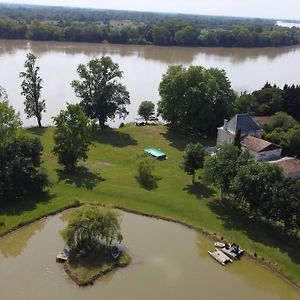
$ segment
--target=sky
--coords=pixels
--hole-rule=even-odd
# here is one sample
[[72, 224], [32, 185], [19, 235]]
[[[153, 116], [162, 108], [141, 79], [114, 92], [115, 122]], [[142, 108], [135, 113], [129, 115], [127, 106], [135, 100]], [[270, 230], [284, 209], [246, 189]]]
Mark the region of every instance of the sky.
[[187, 13], [209, 15], [236, 16], [282, 19], [287, 19], [300, 20], [300, 0], [85, 0], [43, 0], [0, 0], [0, 2], [28, 4], [53, 5], [60, 6], [87, 7], [91, 8], [112, 9], [144, 11], [166, 12], [181, 13]]

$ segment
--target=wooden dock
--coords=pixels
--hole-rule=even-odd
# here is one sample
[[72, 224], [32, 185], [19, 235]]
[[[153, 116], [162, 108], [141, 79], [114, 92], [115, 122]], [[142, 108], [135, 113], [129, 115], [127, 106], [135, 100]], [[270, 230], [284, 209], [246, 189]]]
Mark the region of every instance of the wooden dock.
[[227, 263], [232, 262], [232, 259], [231, 259], [225, 254], [218, 249], [216, 248], [215, 250], [217, 251], [212, 252], [208, 251], [209, 254], [217, 261], [222, 265], [225, 266]]

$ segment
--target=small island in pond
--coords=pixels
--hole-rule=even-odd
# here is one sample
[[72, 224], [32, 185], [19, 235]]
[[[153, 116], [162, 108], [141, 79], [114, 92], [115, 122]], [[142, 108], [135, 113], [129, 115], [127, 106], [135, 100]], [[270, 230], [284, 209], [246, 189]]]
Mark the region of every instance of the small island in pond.
[[100, 249], [99, 250], [86, 255], [82, 255], [78, 252], [74, 252], [64, 264], [64, 268], [66, 272], [74, 282], [80, 286], [85, 286], [93, 283], [94, 281], [112, 271], [120, 267], [125, 267], [129, 265], [131, 261], [130, 256], [125, 252], [120, 252], [120, 255], [115, 259], [112, 255], [110, 249]]
[[[130, 256], [122, 249], [114, 244], [122, 242], [122, 236], [120, 232], [120, 215], [116, 212], [106, 208], [95, 205], [85, 205], [74, 212], [67, 226], [61, 233], [66, 243], [70, 250], [63, 250], [57, 257], [57, 261], [65, 260], [64, 268], [66, 272], [74, 282], [80, 286], [85, 286], [93, 283], [97, 279], [110, 272], [120, 267], [125, 267], [129, 265], [131, 261]], [[60, 256], [64, 259], [59, 259]]]

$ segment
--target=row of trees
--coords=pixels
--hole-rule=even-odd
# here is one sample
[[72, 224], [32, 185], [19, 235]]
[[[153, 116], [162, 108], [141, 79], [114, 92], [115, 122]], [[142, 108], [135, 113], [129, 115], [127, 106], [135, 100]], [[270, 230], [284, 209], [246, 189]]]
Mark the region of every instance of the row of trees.
[[20, 133], [21, 122], [19, 116], [9, 104], [4, 89], [0, 87], [0, 202], [18, 199], [22, 199], [26, 196], [38, 192], [43, 191], [48, 184], [47, 174], [41, 167], [41, 159], [43, 148], [39, 138], [31, 138]]
[[251, 93], [244, 93], [236, 100], [235, 105], [235, 111], [239, 113], [248, 113], [254, 115], [261, 116], [272, 115], [277, 112], [281, 111], [285, 112], [291, 116], [297, 121], [300, 122], [300, 85], [292, 85], [290, 86], [286, 84], [282, 89], [275, 85], [271, 85], [267, 82], [262, 89], [255, 91]]
[[286, 230], [295, 231], [300, 227], [300, 183], [290, 178], [285, 177], [279, 167], [273, 164], [267, 163], [258, 163], [253, 161], [248, 152], [243, 152], [233, 145], [227, 145], [221, 147], [217, 152], [216, 157], [207, 157], [204, 166], [204, 177], [207, 182], [214, 185], [220, 189], [222, 199], [227, 198], [233, 199], [236, 205], [244, 208], [250, 212], [274, 222], [279, 222], [283, 223]]
[[272, 118], [271, 122], [263, 126], [264, 128], [263, 138], [269, 141], [279, 145], [282, 147], [284, 155], [292, 156], [296, 156], [300, 159], [300, 125], [295, 119], [284, 112], [277, 112]]
[[184, 46], [237, 47], [275, 47], [299, 44], [300, 40], [300, 30], [296, 28], [292, 28], [273, 26], [233, 26], [229, 28], [216, 28], [212, 29], [194, 24], [184, 22], [179, 20], [166, 22], [162, 22], [158, 24], [130, 23], [105, 24], [97, 22], [93, 23], [89, 22], [66, 22], [62, 21], [42, 22], [38, 20], [33, 20], [28, 24], [22, 21], [6, 19], [0, 19], [0, 38], [13, 39], [27, 39], [44, 41], [48, 40], [61, 41], [92, 42], [99, 43], [105, 41], [112, 43], [125, 44], [149, 44], [169, 46], [171, 45]]

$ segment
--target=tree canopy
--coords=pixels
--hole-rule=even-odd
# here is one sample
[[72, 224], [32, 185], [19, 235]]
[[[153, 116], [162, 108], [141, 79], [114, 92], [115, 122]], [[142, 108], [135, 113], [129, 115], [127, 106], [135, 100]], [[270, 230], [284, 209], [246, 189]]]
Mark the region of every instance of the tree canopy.
[[7, 94], [5, 90], [0, 86], [0, 146], [1, 146], [5, 145], [15, 137], [18, 129], [19, 129], [21, 125], [21, 121], [19, 115], [19, 113], [16, 113], [12, 106], [9, 105]]
[[168, 122], [172, 127], [187, 131], [191, 130], [195, 132], [204, 134], [215, 133], [216, 128], [223, 123], [224, 118], [229, 118], [232, 112], [235, 95], [232, 89], [229, 81], [224, 70], [215, 69], [215, 68], [206, 69], [200, 66], [192, 66], [187, 69], [180, 65], [174, 65], [169, 67], [167, 71], [163, 76], [162, 80], [159, 87], [159, 92], [161, 99], [158, 104], [158, 111], [162, 118]]
[[207, 157], [204, 164], [204, 177], [205, 181], [214, 185], [221, 189], [221, 199], [223, 199], [224, 194], [227, 195], [231, 192], [232, 183], [238, 171], [241, 167], [245, 168], [244, 167], [252, 162], [252, 159], [249, 153], [241, 151], [239, 148], [231, 144], [223, 144], [217, 151], [216, 155]]
[[155, 107], [154, 103], [150, 101], [142, 101], [140, 105], [138, 110], [138, 114], [146, 121], [146, 123], [148, 122], [150, 117], [152, 117], [154, 115], [154, 111]]
[[92, 142], [92, 135], [94, 127], [94, 124], [90, 118], [86, 116], [79, 104], [67, 104], [67, 109], [61, 111], [59, 115], [53, 118], [56, 129], [54, 136], [55, 147], [54, 147], [53, 151], [58, 157], [58, 161], [66, 167], [66, 169], [73, 169], [77, 164], [78, 160], [82, 159], [85, 160], [88, 158], [87, 153]]
[[27, 195], [43, 191], [43, 190], [48, 184], [47, 174], [45, 172], [40, 166], [41, 162], [41, 157], [43, 149], [41, 142], [38, 138], [31, 138], [24, 136], [16, 138], [4, 145], [0, 147], [0, 202], [9, 200], [22, 199]]
[[23, 79], [21, 86], [22, 88], [22, 92], [21, 94], [25, 96], [25, 100], [24, 104], [25, 106], [24, 110], [27, 115], [27, 118], [36, 117], [39, 127], [43, 126], [41, 124], [42, 116], [42, 112], [45, 112], [45, 100], [40, 100], [42, 85], [42, 80], [39, 74], [39, 67], [35, 65], [37, 57], [31, 53], [27, 53], [27, 59], [25, 62], [25, 72], [21, 72], [19, 77]]
[[130, 104], [129, 94], [125, 86], [118, 81], [122, 78], [122, 72], [120, 69], [118, 64], [114, 63], [109, 56], [104, 56], [99, 59], [90, 60], [87, 65], [80, 64], [77, 69], [80, 80], [73, 80], [71, 84], [76, 94], [81, 100], [80, 104], [88, 116], [98, 121], [100, 126], [103, 127], [108, 119], [114, 119], [116, 115], [124, 119], [128, 115], [128, 111], [126, 109], [126, 105]]
[[61, 233], [66, 243], [71, 249], [82, 248], [90, 250], [94, 250], [100, 247], [108, 247], [114, 242], [122, 242], [122, 237], [120, 227], [120, 216], [117, 212], [107, 208], [96, 205], [89, 204], [81, 207], [74, 212], [71, 217], [66, 228]]
[[195, 179], [195, 174], [197, 170], [203, 167], [204, 161], [205, 151], [203, 147], [200, 143], [191, 143], [187, 145], [185, 149], [185, 153], [183, 157], [183, 166], [184, 170], [187, 174], [192, 175], [192, 183], [194, 183]]

